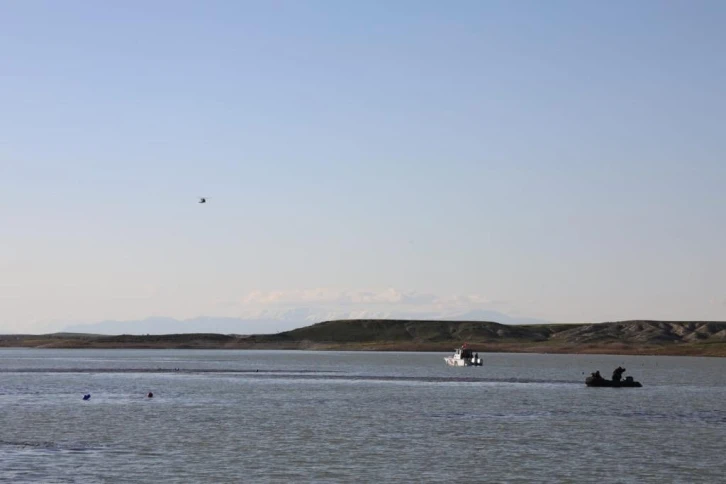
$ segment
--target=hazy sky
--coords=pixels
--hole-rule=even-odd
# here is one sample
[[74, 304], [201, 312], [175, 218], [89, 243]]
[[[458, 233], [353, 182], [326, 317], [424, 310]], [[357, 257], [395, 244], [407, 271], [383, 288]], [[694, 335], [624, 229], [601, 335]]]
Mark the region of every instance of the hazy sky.
[[[719, 1], [530, 1], [144, 1], [107, 2], [32, 0], [0, 3], [0, 333], [58, 329], [60, 323], [149, 317], [244, 316], [323, 303], [329, 311], [459, 311], [485, 308], [561, 322], [597, 321], [635, 318], [726, 320], [726, 3]], [[197, 204], [197, 196], [209, 196], [207, 205]]]

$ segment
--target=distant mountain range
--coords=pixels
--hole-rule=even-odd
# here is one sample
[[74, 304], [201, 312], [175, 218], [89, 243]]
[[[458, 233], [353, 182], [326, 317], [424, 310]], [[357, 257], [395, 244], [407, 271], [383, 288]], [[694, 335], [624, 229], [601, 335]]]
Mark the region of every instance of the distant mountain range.
[[79, 324], [67, 326], [63, 331], [73, 333], [87, 333], [111, 335], [126, 334], [142, 335], [147, 334], [211, 333], [244, 335], [245, 334], [274, 333], [305, 324], [300, 322], [296, 323], [277, 319], [247, 319], [223, 317], [200, 317], [182, 320], [165, 317], [152, 317], [140, 320], [122, 321], [110, 320], [88, 324]]
[[[87, 324], [73, 324], [66, 327], [61, 331], [75, 333], [87, 333], [112, 335], [127, 334], [162, 334], [197, 333], [241, 334], [242, 335], [275, 333], [300, 327], [315, 322], [333, 319], [349, 319], [350, 313], [333, 313], [306, 308], [296, 308], [281, 312], [264, 314], [262, 318], [202, 317], [181, 320], [167, 317], [152, 317], [140, 320], [123, 321], [111, 320]], [[486, 321], [495, 321], [502, 324], [512, 325], [523, 324], [545, 324], [546, 320], [510, 316], [500, 312], [488, 310], [474, 310], [458, 313], [451, 313], [445, 316], [438, 313], [420, 313], [392, 312], [364, 314], [366, 319], [432, 320]]]

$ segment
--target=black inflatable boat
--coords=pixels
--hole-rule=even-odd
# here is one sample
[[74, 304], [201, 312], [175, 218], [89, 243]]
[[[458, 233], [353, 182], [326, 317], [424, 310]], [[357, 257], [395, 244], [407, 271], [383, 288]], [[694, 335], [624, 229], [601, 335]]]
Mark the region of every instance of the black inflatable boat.
[[634, 381], [632, 377], [628, 376], [624, 380], [618, 381], [609, 380], [602, 378], [598, 378], [591, 376], [586, 378], [585, 382], [588, 387], [642, 387], [641, 383], [637, 381]]

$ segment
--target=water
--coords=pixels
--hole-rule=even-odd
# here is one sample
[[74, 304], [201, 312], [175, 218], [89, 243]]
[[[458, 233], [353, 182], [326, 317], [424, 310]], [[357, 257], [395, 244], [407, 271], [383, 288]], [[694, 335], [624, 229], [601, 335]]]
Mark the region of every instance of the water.
[[[485, 354], [482, 368], [451, 368], [444, 365], [443, 354], [417, 353], [155, 350], [46, 350], [0, 349], [0, 480], [19, 482], [391, 482], [723, 482], [726, 426], [726, 359], [617, 356]], [[585, 374], [598, 369], [606, 376], [619, 364], [645, 386], [639, 389], [585, 388]], [[84, 393], [92, 393], [91, 401], [81, 401]]]

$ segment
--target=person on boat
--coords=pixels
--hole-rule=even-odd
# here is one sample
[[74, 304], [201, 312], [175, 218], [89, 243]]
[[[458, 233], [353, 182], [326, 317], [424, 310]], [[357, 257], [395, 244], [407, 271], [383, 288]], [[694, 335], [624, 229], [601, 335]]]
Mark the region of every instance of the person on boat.
[[626, 370], [626, 369], [619, 366], [618, 368], [617, 368], [613, 371], [612, 380], [616, 382], [618, 382], [622, 379], [622, 375]]
[[592, 373], [592, 377], [595, 379], [599, 380], [603, 378], [602, 377], [598, 369], [596, 372]]

